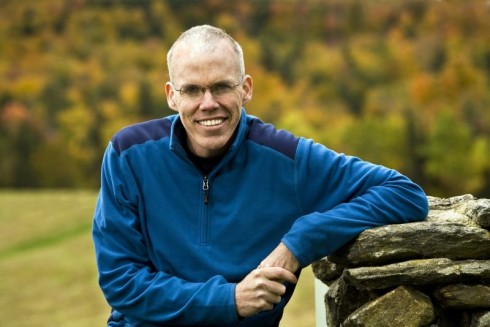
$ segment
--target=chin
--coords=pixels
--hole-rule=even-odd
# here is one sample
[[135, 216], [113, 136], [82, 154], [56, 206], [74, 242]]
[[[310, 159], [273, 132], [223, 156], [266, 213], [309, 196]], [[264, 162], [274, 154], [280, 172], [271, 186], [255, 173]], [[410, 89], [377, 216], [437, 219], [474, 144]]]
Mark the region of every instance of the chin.
[[226, 151], [227, 148], [229, 144], [229, 139], [225, 140], [227, 141], [213, 142], [205, 143], [201, 144], [201, 148], [205, 149], [206, 151], [215, 155], [221, 154], [222, 152]]

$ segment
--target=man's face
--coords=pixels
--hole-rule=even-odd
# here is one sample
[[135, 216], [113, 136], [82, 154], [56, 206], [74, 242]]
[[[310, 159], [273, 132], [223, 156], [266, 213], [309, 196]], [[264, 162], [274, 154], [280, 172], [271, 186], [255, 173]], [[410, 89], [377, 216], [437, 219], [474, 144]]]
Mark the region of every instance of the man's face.
[[[188, 146], [191, 152], [202, 157], [210, 157], [218, 155], [226, 151], [240, 119], [242, 105], [249, 101], [252, 95], [252, 78], [246, 74], [243, 79], [239, 76], [236, 55], [231, 45], [225, 41], [221, 41], [216, 48], [208, 52], [195, 53], [188, 46], [182, 45], [176, 48], [173, 55], [172, 66], [173, 78], [172, 83], [168, 81], [165, 88], [169, 107], [178, 112], [187, 134]], [[215, 85], [225, 85], [232, 86], [239, 85], [222, 94], [212, 94], [210, 88], [206, 89], [203, 96], [191, 97], [178, 91]]]

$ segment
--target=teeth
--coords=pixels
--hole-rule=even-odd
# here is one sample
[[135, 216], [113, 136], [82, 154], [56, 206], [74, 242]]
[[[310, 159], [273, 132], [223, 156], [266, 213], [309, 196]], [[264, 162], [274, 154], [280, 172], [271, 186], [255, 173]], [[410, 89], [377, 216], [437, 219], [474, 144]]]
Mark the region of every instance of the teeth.
[[198, 123], [205, 126], [213, 126], [221, 124], [224, 120], [225, 119], [210, 119], [212, 120], [207, 120], [199, 121]]

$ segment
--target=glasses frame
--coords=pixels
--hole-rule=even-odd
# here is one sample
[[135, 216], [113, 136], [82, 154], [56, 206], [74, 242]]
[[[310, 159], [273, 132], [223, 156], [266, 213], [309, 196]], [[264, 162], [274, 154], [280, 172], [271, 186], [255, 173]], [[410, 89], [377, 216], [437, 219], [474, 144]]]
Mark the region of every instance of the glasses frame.
[[219, 85], [228, 84], [225, 82], [217, 82], [207, 86], [197, 85], [192, 84], [188, 86], [190, 86], [198, 88], [200, 92], [194, 96], [186, 92], [182, 87], [179, 90], [176, 86], [172, 81], [170, 81], [171, 87], [172, 85], [173, 90], [179, 92], [181, 97], [191, 99], [189, 100], [197, 101], [203, 98], [205, 93], [208, 88], [213, 97], [220, 97], [229, 94], [239, 86], [243, 85], [244, 79], [242, 78], [238, 84], [231, 85], [227, 85], [231, 89], [223, 94], [215, 94], [215, 88]]

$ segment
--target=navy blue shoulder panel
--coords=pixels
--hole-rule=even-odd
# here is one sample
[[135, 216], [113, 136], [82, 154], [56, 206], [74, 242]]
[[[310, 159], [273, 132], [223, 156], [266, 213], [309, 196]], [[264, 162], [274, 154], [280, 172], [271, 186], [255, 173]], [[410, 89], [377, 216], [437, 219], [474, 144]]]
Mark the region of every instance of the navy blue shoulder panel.
[[145, 143], [146, 141], [159, 139], [170, 136], [172, 121], [166, 118], [162, 118], [144, 122], [126, 127], [124, 128], [114, 135], [111, 141], [114, 149], [119, 154], [130, 147], [134, 145]]
[[283, 130], [277, 130], [273, 125], [265, 123], [255, 117], [248, 122], [249, 127], [247, 139], [263, 146], [269, 147], [283, 154], [292, 159], [294, 159], [299, 141], [299, 139], [290, 132]]

